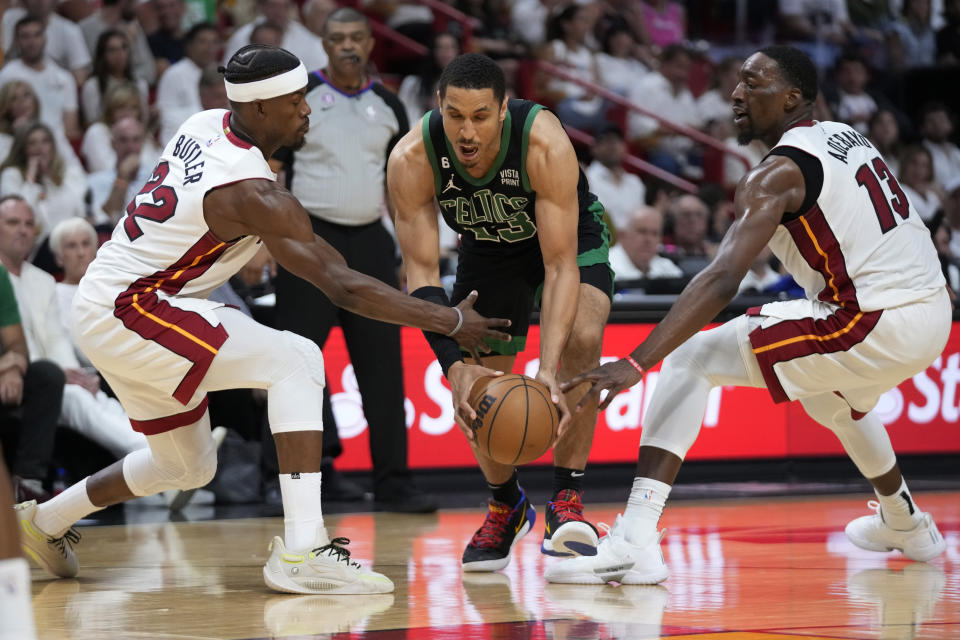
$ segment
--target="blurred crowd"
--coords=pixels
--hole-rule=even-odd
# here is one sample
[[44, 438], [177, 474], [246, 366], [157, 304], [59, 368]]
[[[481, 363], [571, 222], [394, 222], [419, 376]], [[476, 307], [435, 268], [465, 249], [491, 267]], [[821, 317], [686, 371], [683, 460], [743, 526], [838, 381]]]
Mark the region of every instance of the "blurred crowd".
[[[162, 148], [183, 121], [198, 110], [229, 107], [218, 67], [246, 43], [279, 44], [299, 56], [310, 69], [324, 69], [329, 60], [323, 42], [326, 16], [338, 6], [352, 6], [372, 19], [376, 41], [367, 72], [398, 95], [411, 127], [436, 104], [436, 83], [445, 65], [462, 51], [479, 51], [499, 61], [508, 76], [510, 96], [535, 100], [551, 107], [569, 129], [593, 191], [605, 205], [615, 241], [610, 252], [620, 298], [675, 293], [711, 259], [734, 217], [733, 192], [740, 177], [768, 151], [758, 142], [738, 147], [731, 121], [731, 96], [742, 60], [760, 46], [776, 42], [798, 45], [813, 57], [822, 75], [817, 118], [848, 122], [881, 150], [914, 208], [930, 228], [951, 288], [960, 289], [960, 163], [955, 117], [960, 100], [945, 88], [960, 77], [960, 0], [433, 0], [429, 2], [304, 0], [17, 0], [0, 2], [0, 257], [18, 306], [30, 358], [53, 366], [30, 377], [0, 356], [1, 436], [30, 413], [50, 435], [21, 437], [10, 451], [20, 499], [43, 496], [51, 490], [56, 425], [67, 426], [115, 457], [142, 446], [142, 437], [130, 431], [123, 411], [72, 342], [63, 317], [87, 265], [152, 172]], [[740, 292], [773, 296], [797, 295], [796, 286], [768, 252], [759, 258], [743, 282]], [[220, 295], [253, 307], [271, 289], [269, 259], [261, 256]], [[449, 231], [441, 236], [446, 274], [454, 273], [458, 238]], [[21, 393], [11, 396], [4, 379], [21, 374]], [[0, 354], [11, 349], [5, 327], [0, 327]], [[244, 400], [261, 408], [262, 398]]]

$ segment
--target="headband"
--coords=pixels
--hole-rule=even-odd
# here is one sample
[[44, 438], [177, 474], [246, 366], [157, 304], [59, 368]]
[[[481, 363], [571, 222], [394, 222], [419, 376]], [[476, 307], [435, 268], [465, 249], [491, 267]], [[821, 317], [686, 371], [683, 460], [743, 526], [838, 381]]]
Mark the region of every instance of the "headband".
[[278, 75], [247, 83], [233, 83], [224, 79], [227, 96], [230, 101], [242, 103], [268, 99], [295, 92], [306, 86], [307, 82], [307, 70], [301, 61], [296, 68]]

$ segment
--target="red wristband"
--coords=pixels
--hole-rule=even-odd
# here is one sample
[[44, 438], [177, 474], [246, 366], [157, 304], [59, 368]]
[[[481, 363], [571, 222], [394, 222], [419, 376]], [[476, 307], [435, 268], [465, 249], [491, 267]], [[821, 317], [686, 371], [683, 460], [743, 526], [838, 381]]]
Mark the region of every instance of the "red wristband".
[[644, 369], [633, 359], [631, 355], [627, 355], [624, 359], [639, 372], [642, 376], [644, 373]]

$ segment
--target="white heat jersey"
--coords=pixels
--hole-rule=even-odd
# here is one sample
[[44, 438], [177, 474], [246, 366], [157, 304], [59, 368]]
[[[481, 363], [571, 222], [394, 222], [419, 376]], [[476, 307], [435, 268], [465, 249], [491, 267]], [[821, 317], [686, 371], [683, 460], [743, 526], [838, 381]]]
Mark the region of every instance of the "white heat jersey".
[[807, 197], [800, 211], [785, 215], [768, 246], [803, 288], [807, 297], [853, 310], [871, 311], [896, 307], [925, 299], [943, 290], [945, 282], [930, 234], [880, 154], [867, 138], [844, 123], [808, 121], [788, 129], [770, 154], [790, 156], [802, 169], [807, 185]]
[[144, 307], [145, 297], [151, 298], [152, 306], [169, 298], [203, 298], [237, 272], [257, 252], [259, 239], [250, 235], [227, 243], [216, 238], [207, 226], [203, 211], [204, 196], [216, 187], [249, 179], [277, 179], [259, 150], [239, 137], [229, 129], [229, 111], [216, 109], [201, 112], [189, 118], [167, 144], [151, 177], [127, 208], [108, 242], [101, 247], [80, 283], [77, 295], [90, 302], [114, 308], [118, 318], [121, 308]]

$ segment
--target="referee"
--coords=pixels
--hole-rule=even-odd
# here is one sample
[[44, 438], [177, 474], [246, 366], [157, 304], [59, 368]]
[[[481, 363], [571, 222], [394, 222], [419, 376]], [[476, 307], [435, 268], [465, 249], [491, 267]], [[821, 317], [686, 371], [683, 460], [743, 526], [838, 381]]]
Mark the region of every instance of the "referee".
[[[289, 188], [311, 215], [314, 231], [342, 254], [350, 267], [396, 287], [396, 246], [380, 218], [385, 196], [385, 163], [395, 143], [410, 129], [403, 105], [393, 93], [367, 76], [366, 65], [374, 43], [368, 20], [353, 8], [341, 8], [331, 13], [324, 24], [323, 45], [329, 59], [327, 67], [310, 73], [306, 96], [311, 109], [310, 128], [302, 148], [294, 152], [284, 151], [276, 157], [284, 163]], [[407, 461], [407, 441], [399, 327], [361, 317], [336, 307], [318, 289], [279, 267], [276, 282], [277, 326], [313, 340], [322, 348], [333, 325], [340, 323], [358, 382], [367, 421], [373, 470], [375, 506], [378, 510], [422, 513], [436, 511], [435, 499], [413, 488]], [[325, 456], [340, 453], [335, 429], [328, 429], [324, 439]]]

